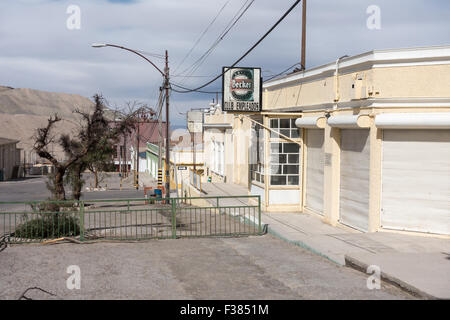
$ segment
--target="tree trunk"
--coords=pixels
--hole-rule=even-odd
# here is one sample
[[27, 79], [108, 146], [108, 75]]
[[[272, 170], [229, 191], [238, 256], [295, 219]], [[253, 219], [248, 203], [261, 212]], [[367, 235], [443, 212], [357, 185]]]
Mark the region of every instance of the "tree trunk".
[[94, 170], [94, 188], [98, 188], [99, 181], [98, 176], [98, 170]]
[[76, 165], [76, 166], [73, 173], [74, 175], [74, 179], [72, 188], [73, 194], [73, 198], [76, 200], [80, 200], [81, 196], [81, 191], [83, 183], [82, 180], [82, 176], [81, 167], [80, 165]]
[[55, 171], [54, 184], [54, 195], [55, 200], [60, 201], [66, 200], [65, 196], [64, 181], [65, 180], [63, 180], [66, 169], [64, 166], [57, 166]]

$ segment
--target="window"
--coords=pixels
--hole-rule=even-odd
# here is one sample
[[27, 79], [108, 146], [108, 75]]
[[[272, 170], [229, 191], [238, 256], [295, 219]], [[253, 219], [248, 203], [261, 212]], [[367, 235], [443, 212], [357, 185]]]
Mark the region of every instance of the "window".
[[218, 172], [222, 175], [224, 175], [224, 143], [222, 142], [223, 143], [219, 143], [219, 161]]
[[[276, 186], [299, 186], [300, 159], [300, 148], [299, 144], [287, 141], [277, 133], [271, 132], [270, 153], [270, 184]], [[270, 128], [292, 139], [300, 139], [300, 131], [295, 125], [295, 119], [281, 118], [276, 119], [270, 119]]]
[[212, 144], [213, 148], [212, 157], [212, 163], [211, 167], [212, 171], [220, 175], [224, 175], [224, 144], [223, 142], [219, 142], [213, 141]]
[[[252, 123], [250, 157], [250, 168], [251, 180], [255, 182], [261, 183], [265, 183], [264, 152], [265, 152], [264, 145], [264, 129], [258, 124]], [[260, 123], [262, 123], [262, 118], [256, 120]]]
[[293, 139], [299, 138], [300, 134], [299, 129], [296, 127], [295, 122], [296, 119], [270, 119], [270, 128], [274, 130], [275, 132], [271, 131], [271, 138], [283, 138], [276, 133], [276, 132], [280, 133], [281, 134], [290, 138], [295, 138]]
[[299, 185], [299, 180], [298, 176], [299, 174], [299, 155], [300, 149], [299, 145], [295, 143], [281, 142], [271, 142], [271, 179], [270, 181], [271, 185]]

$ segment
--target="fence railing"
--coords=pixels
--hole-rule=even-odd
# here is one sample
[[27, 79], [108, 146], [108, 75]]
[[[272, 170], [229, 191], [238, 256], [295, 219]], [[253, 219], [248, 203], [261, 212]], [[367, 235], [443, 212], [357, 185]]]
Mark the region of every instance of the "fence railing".
[[[259, 196], [239, 196], [227, 197], [210, 197], [166, 198], [151, 201], [147, 198], [143, 199], [85, 200], [77, 201], [39, 201], [17, 202], [0, 202], [0, 240], [11, 243], [37, 242], [68, 237], [83, 241], [96, 239], [103, 240], [133, 240], [178, 238], [191, 237], [232, 237], [262, 234], [261, 217], [261, 205]], [[200, 205], [191, 205], [199, 200]]]

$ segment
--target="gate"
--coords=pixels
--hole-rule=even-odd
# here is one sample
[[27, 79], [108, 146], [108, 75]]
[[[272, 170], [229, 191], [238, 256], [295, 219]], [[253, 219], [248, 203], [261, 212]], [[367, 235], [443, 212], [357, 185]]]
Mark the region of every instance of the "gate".
[[[61, 201], [0, 202], [0, 241], [11, 243], [33, 243], [62, 238], [71, 238], [79, 241], [96, 240], [129, 240], [170, 239], [196, 237], [234, 237], [256, 235], [262, 235], [260, 196], [238, 196], [236, 197], [198, 197], [159, 199], [132, 199]], [[239, 205], [222, 205], [220, 199], [239, 199]], [[202, 206], [195, 206], [188, 204], [201, 200]]]

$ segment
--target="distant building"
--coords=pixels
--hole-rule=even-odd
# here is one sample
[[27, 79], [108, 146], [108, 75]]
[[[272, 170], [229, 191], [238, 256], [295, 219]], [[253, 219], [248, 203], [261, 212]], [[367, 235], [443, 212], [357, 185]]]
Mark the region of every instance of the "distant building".
[[[129, 172], [134, 169], [135, 152], [137, 143], [137, 138], [138, 126], [129, 134], [122, 136], [116, 146], [116, 153], [114, 158], [114, 162], [117, 172]], [[147, 143], [150, 143], [158, 145], [160, 137], [159, 126], [158, 120], [147, 120], [147, 121], [139, 123], [139, 150], [140, 156], [139, 171], [144, 172], [149, 169], [146, 166], [145, 154], [147, 149]], [[166, 134], [166, 124], [163, 120], [161, 127], [162, 140], [164, 141]]]
[[[184, 147], [182, 143], [171, 148], [170, 153], [170, 173], [171, 189], [177, 188], [181, 190], [183, 182], [193, 178], [194, 171], [203, 173], [204, 169], [204, 159], [203, 144], [199, 143], [195, 144], [196, 145], [189, 144]], [[158, 145], [147, 143], [146, 160], [146, 165], [147, 171], [152, 177], [156, 179], [158, 178], [159, 161], [159, 150]], [[161, 161], [162, 163], [161, 168], [163, 171], [163, 182], [165, 182], [165, 178], [164, 174], [165, 170], [165, 161], [166, 157], [165, 152], [165, 148], [162, 148]], [[195, 152], [193, 152], [193, 148], [195, 148]], [[142, 157], [140, 161], [144, 161]], [[142, 173], [144, 171], [140, 169]]]
[[20, 155], [21, 149], [16, 148], [19, 141], [0, 137], [0, 181], [8, 180], [19, 177]]

